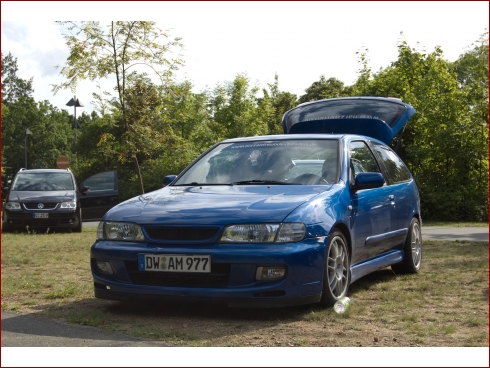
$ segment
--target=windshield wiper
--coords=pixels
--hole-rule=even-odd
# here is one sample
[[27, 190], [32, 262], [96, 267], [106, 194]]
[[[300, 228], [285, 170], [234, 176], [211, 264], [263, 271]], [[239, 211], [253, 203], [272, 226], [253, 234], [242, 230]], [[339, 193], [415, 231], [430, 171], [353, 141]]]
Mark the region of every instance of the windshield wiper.
[[228, 185], [228, 186], [233, 184], [229, 183], [206, 183], [190, 182], [192, 183], [187, 183], [177, 184], [171, 185], [174, 186], [213, 186]]
[[230, 184], [234, 185], [253, 184], [269, 184], [286, 185], [290, 185], [294, 183], [282, 182], [284, 181], [266, 180], [260, 180], [254, 179], [256, 180], [248, 180], [233, 182]]

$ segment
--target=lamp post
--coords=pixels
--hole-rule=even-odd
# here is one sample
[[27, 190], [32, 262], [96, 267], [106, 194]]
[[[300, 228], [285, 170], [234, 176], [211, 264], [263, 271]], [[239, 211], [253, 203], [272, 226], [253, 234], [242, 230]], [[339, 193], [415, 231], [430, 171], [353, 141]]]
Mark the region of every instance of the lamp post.
[[26, 128], [25, 135], [25, 167], [27, 170], [27, 135], [31, 135], [33, 134], [30, 130]]
[[74, 106], [74, 117], [75, 137], [75, 159], [76, 157], [75, 164], [76, 169], [77, 167], [78, 158], [77, 153], [77, 131], [76, 112], [76, 107], [84, 107], [84, 105], [80, 103], [80, 102], [75, 96], [65, 105], [68, 106]]

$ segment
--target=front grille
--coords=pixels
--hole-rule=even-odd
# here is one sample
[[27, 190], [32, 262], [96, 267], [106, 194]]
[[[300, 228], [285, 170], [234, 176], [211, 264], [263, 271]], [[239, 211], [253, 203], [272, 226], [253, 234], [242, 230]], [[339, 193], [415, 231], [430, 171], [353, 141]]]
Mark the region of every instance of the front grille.
[[203, 241], [212, 239], [216, 234], [219, 230], [219, 228], [215, 228], [183, 227], [145, 227], [145, 230], [149, 238], [156, 240], [169, 241]]
[[52, 210], [56, 208], [58, 204], [59, 203], [46, 203], [42, 202], [43, 206], [43, 208], [39, 208], [38, 206], [40, 203], [41, 202], [38, 202], [34, 203], [23, 203], [25, 208], [29, 210]]
[[194, 273], [160, 272], [139, 271], [138, 266], [136, 261], [125, 261], [126, 267], [131, 280], [134, 284], [141, 285], [155, 286], [176, 287], [214, 288], [223, 288], [228, 286], [231, 266], [228, 264], [212, 263], [211, 267], [212, 273]]

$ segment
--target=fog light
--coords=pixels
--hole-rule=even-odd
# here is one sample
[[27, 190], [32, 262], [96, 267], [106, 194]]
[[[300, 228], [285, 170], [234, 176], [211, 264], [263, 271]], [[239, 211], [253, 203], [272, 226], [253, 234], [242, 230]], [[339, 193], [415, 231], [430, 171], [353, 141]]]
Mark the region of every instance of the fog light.
[[108, 274], [113, 274], [113, 271], [111, 266], [109, 262], [97, 261], [97, 265], [98, 269], [101, 273]]
[[284, 267], [258, 267], [256, 273], [256, 279], [259, 280], [275, 280], [280, 279], [284, 277], [286, 273], [286, 268]]

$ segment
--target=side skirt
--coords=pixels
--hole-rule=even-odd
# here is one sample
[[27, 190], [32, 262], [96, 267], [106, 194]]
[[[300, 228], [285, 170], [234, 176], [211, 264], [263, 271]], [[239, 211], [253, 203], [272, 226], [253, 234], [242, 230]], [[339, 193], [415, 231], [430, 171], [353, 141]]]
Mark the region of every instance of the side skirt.
[[351, 266], [351, 279], [350, 284], [362, 277], [368, 274], [377, 270], [391, 265], [403, 261], [404, 252], [401, 250], [397, 250], [385, 254], [379, 257], [366, 261], [362, 263]]

